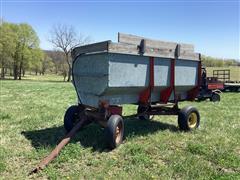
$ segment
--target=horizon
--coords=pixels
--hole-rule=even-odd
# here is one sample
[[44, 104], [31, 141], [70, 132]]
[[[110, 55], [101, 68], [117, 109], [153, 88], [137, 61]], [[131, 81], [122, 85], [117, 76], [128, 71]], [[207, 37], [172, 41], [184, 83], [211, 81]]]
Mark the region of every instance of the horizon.
[[44, 50], [54, 50], [54, 46], [46, 39], [53, 25], [60, 23], [74, 26], [76, 31], [92, 38], [94, 42], [109, 40], [117, 42], [117, 32], [122, 32], [159, 40], [194, 44], [195, 51], [204, 55], [224, 59], [234, 59], [240, 61], [239, 36], [239, 1], [183, 1], [177, 2], [173, 0], [168, 2], [164, 1], [152, 1], [148, 2], [144, 1], [119, 1], [115, 2], [111, 1], [68, 1], [45, 1], [41, 0], [35, 1], [13, 1], [1, 1], [1, 18], [5, 21], [13, 23], [28, 23], [34, 28], [40, 40], [40, 48]]

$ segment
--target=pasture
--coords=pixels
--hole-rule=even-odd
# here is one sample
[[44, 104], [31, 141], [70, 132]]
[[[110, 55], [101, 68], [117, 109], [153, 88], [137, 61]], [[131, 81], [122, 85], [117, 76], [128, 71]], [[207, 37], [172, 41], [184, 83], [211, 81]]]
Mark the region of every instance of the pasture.
[[[0, 81], [1, 100], [0, 127], [1, 142], [0, 149], [0, 179], [26, 179], [30, 178], [51, 179], [161, 179], [240, 179], [240, 93], [222, 93], [221, 102], [215, 103], [207, 101], [201, 102], [180, 102], [180, 107], [187, 105], [193, 105], [199, 109], [201, 117], [201, 124], [199, 129], [188, 133], [179, 131], [177, 127], [177, 116], [156, 116], [150, 121], [141, 121], [136, 118], [125, 118], [125, 142], [118, 148], [110, 152], [105, 143], [102, 129], [96, 124], [92, 124], [80, 131], [71, 142], [64, 148], [59, 157], [52, 162], [48, 167], [38, 174], [28, 176], [29, 171], [37, 165], [55, 146], [65, 134], [63, 126], [63, 117], [67, 107], [77, 102], [75, 91], [71, 83], [61, 82], [62, 77], [48, 76], [37, 77], [28, 75], [23, 81], [4, 80]], [[132, 105], [124, 105], [124, 116], [135, 114], [137, 106]]]

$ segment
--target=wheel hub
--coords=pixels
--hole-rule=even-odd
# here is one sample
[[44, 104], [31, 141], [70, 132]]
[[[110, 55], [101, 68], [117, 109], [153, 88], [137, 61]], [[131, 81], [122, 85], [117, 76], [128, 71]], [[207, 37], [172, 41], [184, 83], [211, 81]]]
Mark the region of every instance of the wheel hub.
[[197, 124], [197, 114], [194, 112], [192, 112], [189, 116], [188, 120], [188, 124], [190, 128], [195, 128]]
[[121, 140], [122, 130], [122, 125], [120, 124], [118, 124], [117, 128], [116, 126], [115, 134], [115, 138], [116, 144], [119, 144]]

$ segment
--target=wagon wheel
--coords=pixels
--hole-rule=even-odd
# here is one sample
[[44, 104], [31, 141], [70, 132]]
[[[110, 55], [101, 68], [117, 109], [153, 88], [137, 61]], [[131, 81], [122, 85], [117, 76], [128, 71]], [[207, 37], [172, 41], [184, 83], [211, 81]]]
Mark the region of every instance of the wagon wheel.
[[[74, 105], [70, 106], [66, 111], [64, 117], [64, 127], [67, 132], [70, 132], [72, 128], [76, 125], [79, 120], [81, 120], [82, 117], [81, 112], [84, 110], [78, 107], [80, 106]], [[92, 121], [89, 117], [87, 122], [86, 120], [82, 126], [83, 127], [91, 123]]]
[[73, 128], [76, 123], [78, 118], [77, 119], [78, 115], [78, 107], [77, 105], [73, 105], [69, 107], [66, 111], [64, 117], [64, 127], [67, 132], [68, 132]]
[[189, 106], [188, 106], [184, 108], [179, 111], [178, 118], [178, 124], [180, 129], [183, 130], [187, 131], [195, 129], [199, 127], [200, 123], [200, 115], [198, 111], [195, 107]]
[[209, 99], [213, 102], [221, 101], [220, 100], [220, 95], [217, 93], [213, 93], [211, 98]]
[[108, 118], [107, 127], [105, 129], [105, 133], [106, 139], [111, 149], [113, 149], [117, 147], [121, 144], [123, 140], [124, 130], [124, 123], [122, 117], [119, 115], [111, 115], [109, 119]]
[[139, 105], [137, 110], [137, 114], [143, 114], [138, 116], [140, 120], [152, 120], [154, 117], [154, 115], [145, 114], [148, 110], [150, 107], [149, 106], [145, 106]]

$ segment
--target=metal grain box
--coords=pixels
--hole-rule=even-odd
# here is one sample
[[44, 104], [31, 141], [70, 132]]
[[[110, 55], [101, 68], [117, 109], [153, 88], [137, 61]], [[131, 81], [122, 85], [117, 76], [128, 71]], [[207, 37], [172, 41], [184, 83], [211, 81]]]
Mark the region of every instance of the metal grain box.
[[73, 82], [79, 98], [79, 103], [90, 106], [97, 107], [100, 100], [108, 101], [110, 105], [131, 104], [137, 104], [139, 101], [139, 94], [149, 87], [150, 82], [151, 66], [149, 59], [150, 57], [154, 58], [153, 72], [154, 86], [151, 95], [151, 102], [159, 102], [162, 91], [170, 86], [171, 86], [171, 63], [174, 58], [174, 90], [167, 101], [172, 101], [175, 93], [179, 100], [187, 99], [188, 92], [198, 85], [199, 76], [198, 71], [200, 65], [199, 60], [199, 55], [193, 52], [193, 49], [181, 53], [178, 47], [178, 56], [176, 56], [176, 47], [172, 50], [159, 49], [157, 52], [154, 47], [145, 46], [146, 52], [143, 54], [139, 54], [139, 46], [137, 45], [124, 43], [113, 43], [109, 41], [108, 41], [75, 48], [72, 54], [74, 59], [73, 66]]

